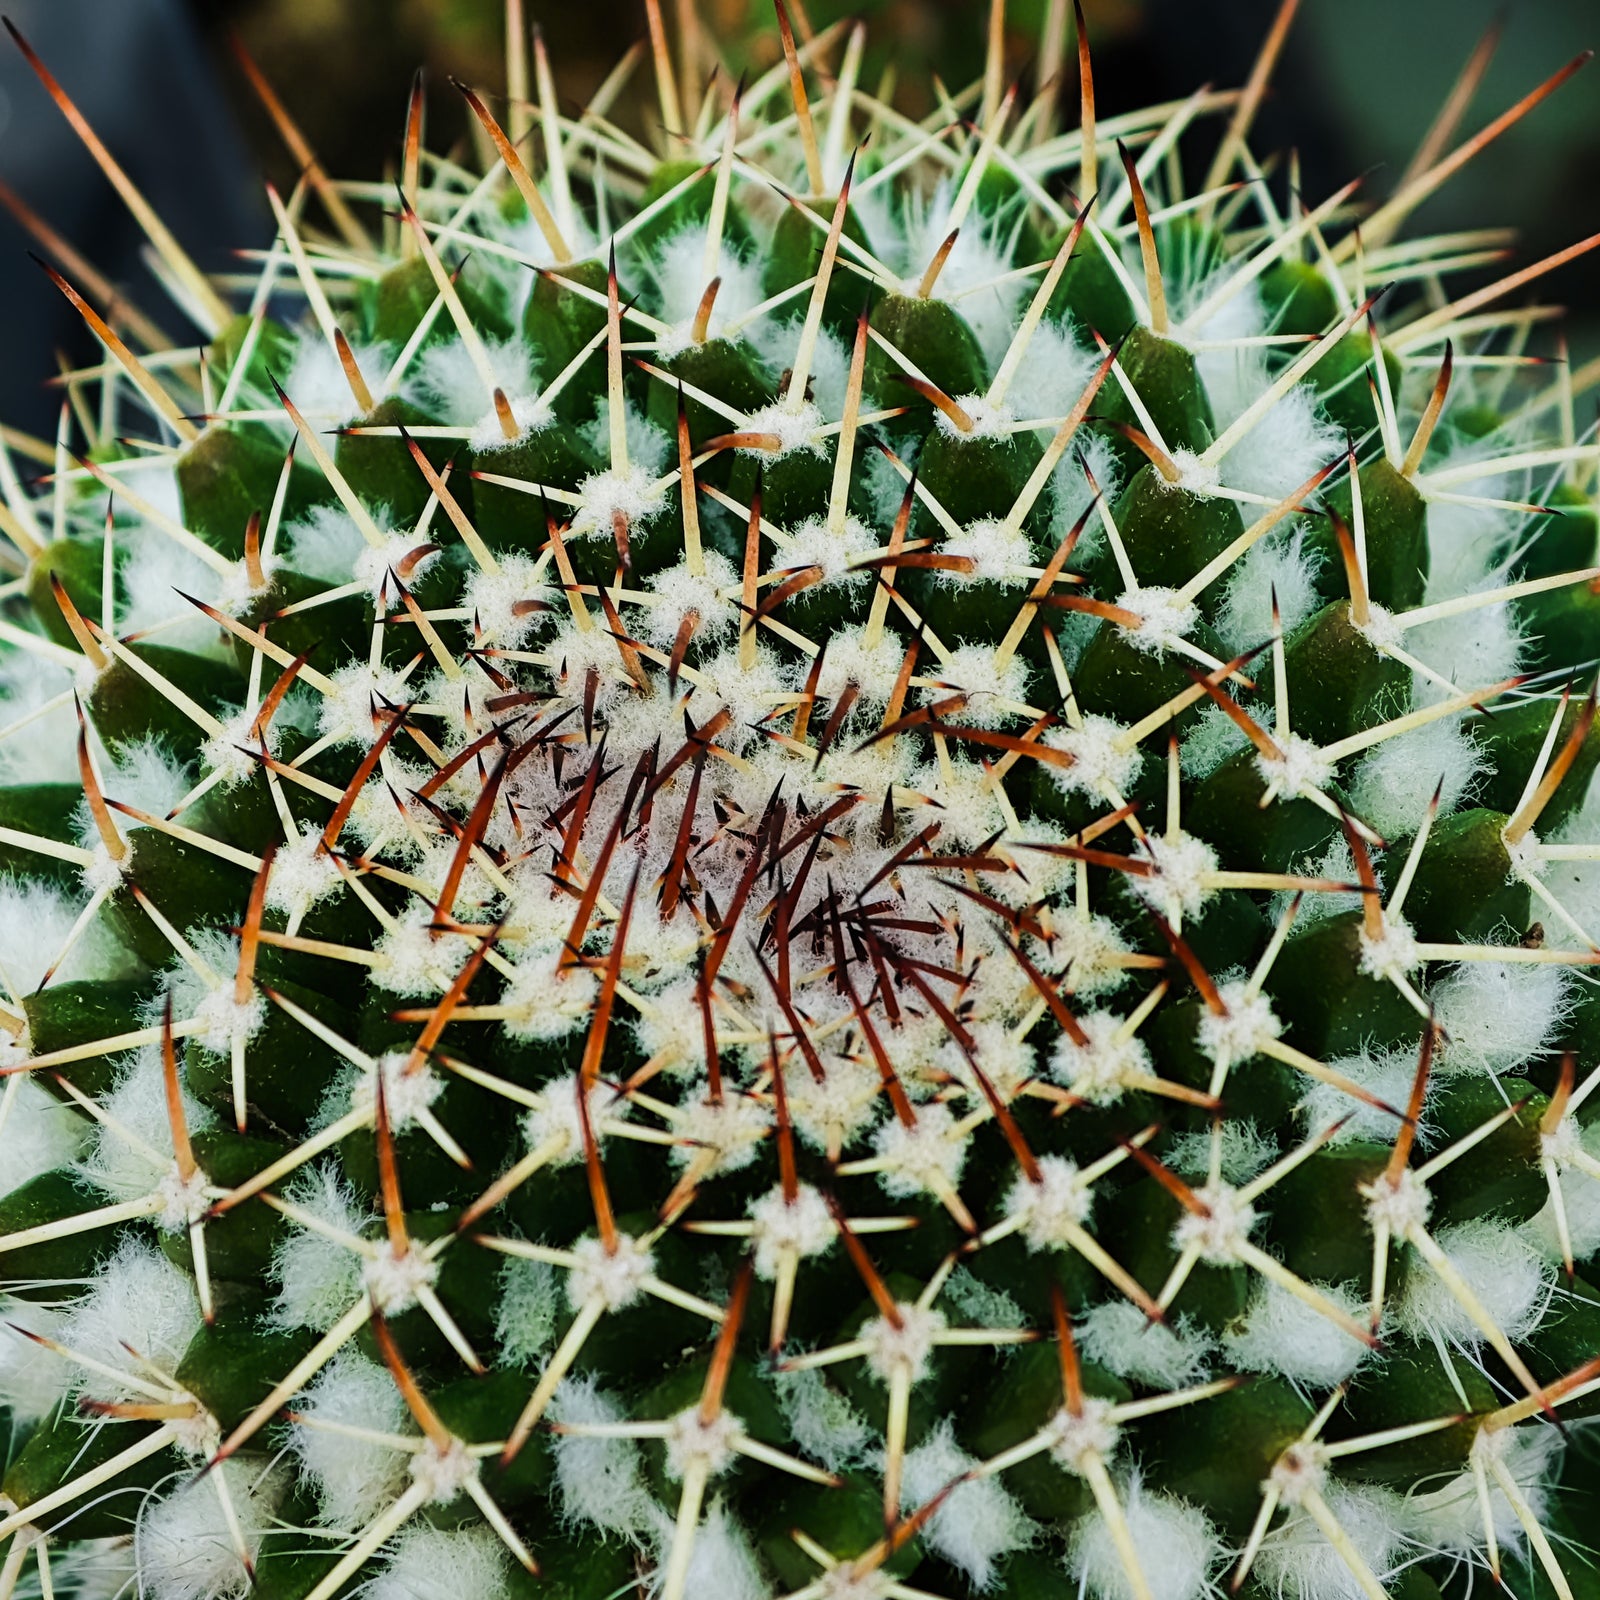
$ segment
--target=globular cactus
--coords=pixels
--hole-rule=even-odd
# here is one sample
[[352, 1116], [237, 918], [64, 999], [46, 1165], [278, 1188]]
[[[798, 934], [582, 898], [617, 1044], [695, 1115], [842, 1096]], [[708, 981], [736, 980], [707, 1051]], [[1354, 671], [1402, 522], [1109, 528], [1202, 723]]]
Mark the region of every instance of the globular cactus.
[[149, 235], [178, 343], [68, 262], [56, 277], [105, 350], [68, 377], [57, 440], [5, 436], [1, 736], [0, 1395], [10, 1415], [0, 1594], [297, 1598], [1049, 1596], [1423, 1600], [1497, 1576], [1517, 1597], [1593, 1595], [1600, 1295], [1579, 1273], [1600, 1244], [1600, 1009], [1588, 973], [1600, 927], [1597, 446], [1573, 405], [1597, 375], [1548, 358], [1544, 313], [1502, 303], [1561, 257], [1458, 291], [1502, 236], [1401, 237], [1411, 210], [1569, 72], [1462, 142], [1460, 94], [1388, 201], [1304, 196], [1246, 142], [1293, 0], [1247, 86], [1098, 120], [1082, 27], [1051, 3], [1031, 101], [1003, 82], [999, 0], [983, 78], [918, 121], [862, 89], [862, 29], [782, 30], [783, 62], [735, 89], [701, 32], [673, 45], [651, 0], [660, 143], [644, 146], [611, 120], [628, 72], [569, 109], [512, 4], [507, 101], [467, 93], [482, 162], [426, 153], [414, 94], [392, 186], [331, 183], [268, 88], [256, 81], [304, 171], [247, 277], [203, 276], [34, 62]]

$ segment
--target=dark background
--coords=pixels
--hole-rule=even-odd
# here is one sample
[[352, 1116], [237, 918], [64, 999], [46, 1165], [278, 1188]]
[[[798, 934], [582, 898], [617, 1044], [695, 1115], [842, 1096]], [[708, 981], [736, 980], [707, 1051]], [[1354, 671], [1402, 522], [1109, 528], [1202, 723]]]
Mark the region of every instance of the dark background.
[[[226, 266], [231, 246], [264, 243], [270, 232], [260, 180], [292, 184], [295, 171], [228, 51], [236, 29], [334, 175], [379, 178], [396, 155], [411, 76], [419, 62], [428, 69], [430, 141], [437, 147], [464, 132], [462, 101], [446, 83], [451, 73], [495, 91], [502, 89], [502, 0], [4, 0], [4, 5], [187, 247], [208, 269]], [[1259, 150], [1296, 146], [1311, 201], [1366, 168], [1377, 194], [1399, 173], [1497, 6], [1496, 0], [1304, 0], [1254, 142]], [[1505, 224], [1519, 228], [1525, 261], [1600, 230], [1600, 66], [1592, 66], [1430, 200], [1416, 223], [1441, 229]], [[173, 329], [181, 325], [142, 270], [139, 233], [8, 40], [0, 37], [0, 179]], [[1086, 0], [1102, 115], [1187, 93], [1202, 82], [1242, 83], [1277, 0]], [[42, 386], [62, 351], [73, 361], [93, 357], [87, 333], [27, 255], [23, 230], [0, 214], [0, 418], [38, 434], [51, 432], [58, 399]], [[958, 86], [981, 70], [986, 0], [809, 0], [815, 25], [852, 10], [872, 23], [867, 86], [893, 52], [902, 109], [917, 111], [917, 83], [927, 66]], [[1531, 0], [1509, 14], [1499, 52], [1464, 126], [1474, 130], [1583, 48], [1600, 43], [1600, 7], [1592, 0]], [[529, 18], [543, 29], [563, 94], [581, 103], [629, 41], [645, 33], [642, 0], [526, 0]], [[761, 67], [777, 54], [766, 0], [698, 0], [699, 15], [740, 66]], [[1600, 349], [1600, 250], [1538, 284], [1536, 294], [1574, 306], [1574, 359]], [[1007, 71], [1025, 74], [1037, 39], [1042, 0], [1010, 0]], [[638, 128], [649, 125], [652, 80], [643, 68], [615, 115]]]

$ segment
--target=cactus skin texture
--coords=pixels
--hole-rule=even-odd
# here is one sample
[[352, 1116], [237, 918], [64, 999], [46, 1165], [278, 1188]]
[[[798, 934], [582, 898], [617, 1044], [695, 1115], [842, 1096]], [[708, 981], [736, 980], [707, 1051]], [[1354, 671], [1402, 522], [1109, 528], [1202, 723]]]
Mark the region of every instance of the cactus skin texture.
[[1600, 1392], [1600, 1142], [1588, 1093], [1600, 1074], [1600, 838], [1596, 443], [1572, 418], [1587, 373], [1539, 359], [1544, 322], [1504, 300], [1554, 261], [1457, 291], [1496, 237], [1404, 238], [1406, 216], [1477, 144], [1450, 124], [1383, 205], [1351, 187], [1312, 206], [1246, 145], [1291, 2], [1248, 89], [1100, 119], [1063, 4], [1050, 6], [1037, 77], [1084, 93], [1008, 94], [999, 67], [921, 124], [860, 90], [861, 31], [782, 26], [787, 60], [732, 95], [703, 34], [652, 31], [660, 152], [611, 123], [620, 76], [581, 115], [566, 105], [512, 5], [508, 104], [471, 96], [482, 164], [427, 154], [414, 96], [393, 187], [331, 184], [278, 109], [306, 177], [275, 205], [277, 242], [239, 281], [206, 279], [141, 206], [179, 340], [61, 276], [107, 350], [68, 381], [57, 442], [6, 436], [1, 818], [0, 1400], [11, 1418], [0, 1514], [0, 1595], [500, 1597], [876, 1597], [1424, 1599], [1499, 1577], [1515, 1596], [1595, 1596], [1593, 1411]]

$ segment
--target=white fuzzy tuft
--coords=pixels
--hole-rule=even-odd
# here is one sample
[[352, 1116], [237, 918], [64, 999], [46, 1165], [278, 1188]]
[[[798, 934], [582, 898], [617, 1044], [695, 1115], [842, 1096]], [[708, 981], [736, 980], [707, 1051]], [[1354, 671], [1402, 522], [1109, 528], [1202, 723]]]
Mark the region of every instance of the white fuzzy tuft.
[[1435, 1067], [1442, 1072], [1498, 1074], [1513, 1071], [1533, 1061], [1549, 1049], [1571, 1009], [1569, 974], [1559, 966], [1465, 961], [1450, 970], [1429, 992], [1437, 1022], [1445, 1032]]
[[1064, 767], [1052, 764], [1047, 769], [1055, 783], [1066, 793], [1082, 793], [1095, 798], [1111, 792], [1124, 793], [1137, 777], [1143, 762], [1143, 752], [1137, 745], [1127, 749], [1117, 741], [1127, 728], [1113, 719], [1091, 714], [1083, 718], [1080, 726], [1046, 734], [1045, 744], [1071, 755], [1073, 764]]
[[1228, 653], [1240, 653], [1272, 637], [1272, 602], [1275, 594], [1286, 638], [1318, 607], [1316, 580], [1321, 560], [1306, 549], [1304, 530], [1291, 526], [1282, 526], [1253, 545], [1231, 572], [1215, 628]]
[[455, 1600], [468, 1595], [474, 1600], [504, 1600], [510, 1591], [507, 1581], [508, 1552], [488, 1527], [470, 1527], [447, 1531], [418, 1518], [407, 1525], [388, 1547], [384, 1566], [361, 1590], [365, 1600]]
[[[925, 1526], [923, 1537], [928, 1548], [961, 1571], [976, 1590], [983, 1592], [994, 1586], [996, 1563], [1032, 1542], [1035, 1528], [997, 1477], [982, 1477], [962, 1483], [949, 1494]], [[901, 1487], [901, 1510], [907, 1514], [931, 1499], [977, 1463], [955, 1443], [951, 1422], [946, 1418], [905, 1457]]]
[[[1207, 1591], [1224, 1549], [1211, 1523], [1198, 1508], [1171, 1496], [1145, 1490], [1137, 1476], [1119, 1490], [1124, 1515], [1145, 1583], [1153, 1600], [1196, 1600]], [[1136, 1600], [1137, 1592], [1126, 1571], [1113, 1536], [1103, 1517], [1097, 1512], [1082, 1520], [1073, 1533], [1068, 1560], [1069, 1570], [1096, 1600]]]
[[48, 1414], [62, 1400], [72, 1378], [72, 1369], [55, 1354], [26, 1337], [27, 1332], [58, 1339], [65, 1314], [53, 1307], [34, 1301], [0, 1297], [0, 1407], [10, 1411], [16, 1424], [27, 1427]]
[[318, 1421], [389, 1433], [409, 1432], [408, 1415], [402, 1398], [386, 1369], [347, 1348], [339, 1353], [295, 1403], [295, 1409], [309, 1420], [291, 1425], [291, 1446], [318, 1502], [317, 1519], [328, 1527], [358, 1529], [396, 1498], [405, 1486], [409, 1455], [378, 1442], [314, 1426]]
[[0, 1195], [5, 1195], [43, 1173], [71, 1163], [81, 1151], [88, 1129], [84, 1117], [43, 1089], [29, 1076], [19, 1075], [7, 1081], [6, 1088], [0, 1088], [0, 1108], [8, 1097], [11, 1101], [0, 1122]]
[[[1406, 630], [1405, 647], [1421, 662], [1462, 690], [1481, 688], [1513, 676], [1518, 672], [1524, 642], [1516, 616], [1509, 604], [1481, 606], [1465, 618], [1448, 618]], [[1451, 690], [1418, 672], [1414, 676], [1414, 695], [1419, 704], [1433, 703], [1450, 697]], [[1497, 577], [1474, 586], [1474, 590], [1498, 587], [1501, 580]], [[1430, 579], [1429, 596], [1433, 597], [1434, 587]]]
[[[1574, 1261], [1583, 1261], [1600, 1249], [1600, 1182], [1590, 1173], [1557, 1160], [1562, 1210]], [[1522, 1227], [1522, 1235], [1550, 1262], [1562, 1262], [1564, 1253], [1553, 1200], [1547, 1199], [1542, 1209]], [[1600, 1160], [1600, 1124], [1591, 1123], [1580, 1130], [1573, 1127], [1573, 1119], [1567, 1118], [1563, 1129], [1545, 1139], [1546, 1148], [1560, 1148], [1564, 1138], [1575, 1135], [1580, 1147], [1591, 1159]]]
[[1175, 1389], [1204, 1376], [1213, 1346], [1208, 1334], [1182, 1317], [1157, 1324], [1128, 1299], [1116, 1298], [1097, 1303], [1075, 1321], [1074, 1332], [1081, 1354], [1118, 1376], [1163, 1389]]
[[[300, 574], [337, 586], [350, 582], [356, 563], [367, 548], [363, 533], [342, 505], [323, 504], [309, 509], [302, 519], [284, 528], [283, 533], [288, 565]], [[369, 509], [379, 532], [386, 534], [392, 531], [386, 507], [379, 505]]]
[[[655, 1508], [644, 1482], [642, 1456], [638, 1443], [626, 1438], [581, 1436], [556, 1432], [551, 1436], [557, 1486], [566, 1520], [589, 1523], [608, 1533], [638, 1536], [650, 1525]], [[593, 1378], [568, 1378], [557, 1388], [548, 1413], [553, 1423], [607, 1425], [625, 1420], [623, 1408], [600, 1390]]]
[[845, 1396], [829, 1386], [823, 1373], [813, 1367], [790, 1372], [775, 1367], [771, 1374], [779, 1404], [797, 1450], [833, 1471], [842, 1471], [861, 1462], [874, 1437], [871, 1427]]
[[[407, 375], [405, 394], [433, 412], [440, 423], [471, 428], [494, 409], [492, 397], [466, 345], [457, 339], [440, 340], [429, 343]], [[507, 396], [522, 399], [536, 391], [532, 366], [536, 353], [531, 345], [515, 336], [505, 342], [487, 345], [485, 352], [496, 384]]]
[[1440, 812], [1446, 815], [1459, 807], [1468, 796], [1485, 763], [1484, 755], [1459, 718], [1445, 717], [1382, 742], [1364, 756], [1349, 775], [1349, 792], [1352, 810], [1379, 833], [1390, 838], [1402, 838], [1417, 831], [1437, 786], [1440, 793]]
[[500, 1272], [501, 1296], [496, 1315], [496, 1339], [505, 1360], [519, 1364], [537, 1360], [553, 1345], [562, 1312], [561, 1283], [556, 1269], [549, 1263], [508, 1256]]
[[286, 1474], [276, 1467], [262, 1471], [254, 1464], [232, 1458], [218, 1466], [236, 1521], [231, 1528], [215, 1481], [189, 1478], [164, 1496], [146, 1501], [140, 1510], [134, 1532], [142, 1595], [151, 1600], [241, 1600], [251, 1589], [254, 1577], [235, 1549], [235, 1528], [252, 1563], [258, 1558], [264, 1536], [272, 1526], [286, 1485]]
[[[720, 1499], [713, 1499], [696, 1533], [684, 1591], [688, 1594], [725, 1600], [771, 1600], [772, 1588], [764, 1577], [748, 1536]], [[662, 1560], [648, 1581], [648, 1594], [659, 1595], [665, 1575], [665, 1553], [671, 1542], [673, 1523], [662, 1514], [655, 1529], [655, 1541]]]
[[[1327, 1390], [1351, 1376], [1369, 1348], [1322, 1313], [1276, 1283], [1262, 1281], [1255, 1290], [1241, 1327], [1223, 1334], [1223, 1348], [1234, 1365], [1246, 1371], [1275, 1374], [1310, 1389]], [[1363, 1309], [1359, 1296], [1341, 1285], [1314, 1285], [1335, 1306], [1358, 1319]]]
[[[1500, 1330], [1515, 1343], [1537, 1327], [1550, 1300], [1554, 1273], [1519, 1231], [1496, 1219], [1476, 1219], [1439, 1230], [1435, 1239], [1453, 1267]], [[1397, 1324], [1415, 1338], [1441, 1337], [1469, 1349], [1485, 1343], [1485, 1333], [1436, 1272], [1417, 1258], [1410, 1263], [1396, 1310]]]
[[[1410, 1494], [1404, 1504], [1404, 1527], [1424, 1549], [1482, 1558], [1485, 1553], [1485, 1518], [1474, 1472], [1467, 1469], [1439, 1486]], [[1554, 1428], [1536, 1424], [1478, 1434], [1475, 1451], [1496, 1453], [1539, 1522], [1544, 1523], [1551, 1496], [1550, 1475], [1561, 1459], [1562, 1439]], [[1519, 1552], [1525, 1547], [1526, 1533], [1514, 1507], [1493, 1475], [1487, 1472], [1490, 1516], [1500, 1553]]]
[[[1296, 1510], [1268, 1534], [1257, 1556], [1255, 1576], [1283, 1600], [1364, 1600], [1366, 1591], [1345, 1560], [1303, 1509]], [[1329, 1480], [1323, 1490], [1324, 1500], [1367, 1567], [1382, 1584], [1403, 1557], [1404, 1539], [1401, 1530], [1404, 1504], [1396, 1494], [1374, 1487], [1349, 1485]]]
[[[291, 1225], [275, 1249], [271, 1270], [280, 1284], [272, 1315], [281, 1326], [327, 1330], [362, 1297], [361, 1257], [348, 1247], [317, 1230]], [[302, 1171], [288, 1189], [286, 1197], [319, 1221], [342, 1232], [359, 1236], [370, 1217], [332, 1163]]]
[[[168, 1173], [173, 1146], [160, 1046], [152, 1045], [138, 1050], [101, 1103], [109, 1120], [96, 1126], [92, 1150], [83, 1163], [84, 1174], [116, 1200], [130, 1200], [149, 1194]], [[215, 1125], [215, 1115], [184, 1091], [183, 1103], [191, 1134]], [[132, 1141], [118, 1132], [119, 1126], [133, 1136]]]
[[[124, 1235], [114, 1255], [101, 1268], [89, 1292], [73, 1305], [58, 1337], [71, 1348], [121, 1372], [144, 1377], [144, 1362], [171, 1373], [202, 1323], [191, 1278], [140, 1236]], [[91, 1399], [112, 1400], [127, 1398], [125, 1387], [106, 1373], [86, 1372], [76, 1376], [74, 1388]]]
[[[79, 901], [48, 881], [6, 878], [0, 876], [0, 965], [13, 992], [22, 996], [36, 991], [56, 959], [83, 908]], [[119, 976], [127, 958], [98, 916], [78, 938], [50, 980], [54, 983], [90, 978]]]

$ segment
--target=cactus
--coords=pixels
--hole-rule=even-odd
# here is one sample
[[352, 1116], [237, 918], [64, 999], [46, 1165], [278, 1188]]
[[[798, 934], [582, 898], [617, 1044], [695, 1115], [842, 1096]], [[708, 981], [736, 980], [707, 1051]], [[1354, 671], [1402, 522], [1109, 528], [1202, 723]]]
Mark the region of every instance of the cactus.
[[58, 439], [1, 443], [0, 736], [0, 1401], [11, 1419], [0, 1515], [0, 1595], [139, 1593], [157, 1600], [551, 1596], [1195, 1600], [1206, 1594], [1423, 1600], [1493, 1574], [1518, 1595], [1592, 1596], [1597, 1473], [1581, 1427], [1600, 1397], [1600, 1122], [1598, 729], [1586, 674], [1600, 650], [1595, 441], [1573, 421], [1582, 374], [1530, 352], [1546, 318], [1502, 301], [1574, 251], [1465, 289], [1499, 236], [1402, 237], [1413, 209], [1574, 69], [1464, 140], [1458, 127], [1484, 55], [1386, 203], [1345, 188], [1313, 205], [1247, 144], [1294, 2], [1288, 0], [1246, 89], [1100, 117], [1082, 25], [1051, 0], [1031, 100], [1004, 83], [998, 0], [983, 77], [917, 122], [861, 88], [862, 28], [780, 25], [784, 61], [736, 88], [648, 14], [661, 137], [646, 146], [611, 120], [635, 58], [581, 110], [566, 107], [512, 0], [505, 102], [466, 91], [482, 161], [428, 153], [414, 90], [393, 185], [335, 184], [247, 61], [304, 174], [242, 277], [209, 278], [184, 254], [30, 51], [36, 70], [148, 233], [177, 343], [32, 227], [105, 356], [67, 378]]

